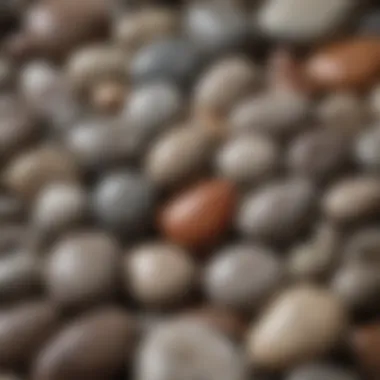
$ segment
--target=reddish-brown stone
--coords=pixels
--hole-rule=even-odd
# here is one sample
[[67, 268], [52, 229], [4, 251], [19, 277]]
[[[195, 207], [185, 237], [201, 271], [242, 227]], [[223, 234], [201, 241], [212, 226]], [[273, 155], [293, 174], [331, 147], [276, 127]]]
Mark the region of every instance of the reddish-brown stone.
[[188, 190], [172, 199], [164, 208], [159, 218], [159, 227], [163, 234], [170, 240], [181, 245], [193, 247], [205, 246], [218, 240], [228, 227], [232, 220], [237, 195], [234, 187], [230, 182], [222, 180], [212, 180], [200, 184]]

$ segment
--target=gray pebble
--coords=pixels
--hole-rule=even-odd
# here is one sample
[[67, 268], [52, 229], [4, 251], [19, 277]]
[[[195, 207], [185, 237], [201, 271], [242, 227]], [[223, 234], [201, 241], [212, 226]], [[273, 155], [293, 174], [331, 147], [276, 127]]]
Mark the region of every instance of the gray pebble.
[[168, 81], [177, 84], [181, 86], [190, 84], [195, 78], [195, 76], [200, 68], [202, 63], [202, 57], [194, 45], [187, 41], [182, 39], [165, 39], [157, 42], [153, 42], [139, 50], [131, 62], [131, 79], [136, 83], [156, 81]]
[[364, 131], [358, 138], [355, 145], [355, 152], [354, 150], [356, 160], [363, 168], [372, 171], [380, 171], [380, 126], [376, 126], [368, 130]]
[[277, 241], [289, 240], [295, 237], [306, 228], [312, 219], [311, 214], [313, 210], [316, 199], [315, 191], [313, 187], [309, 182], [295, 179], [267, 185], [258, 189], [247, 196], [242, 202], [237, 217], [237, 225], [240, 232], [247, 236], [262, 240]]
[[100, 223], [104, 224], [127, 235], [144, 232], [150, 225], [154, 209], [154, 190], [151, 184], [145, 179], [137, 174], [129, 172], [116, 172], [104, 176], [96, 186], [93, 201], [94, 212]]
[[207, 265], [204, 276], [205, 291], [210, 301], [224, 307], [235, 308], [251, 312], [259, 306], [263, 300], [273, 292], [280, 283], [283, 277], [282, 264], [272, 251], [262, 247], [248, 244], [238, 244], [224, 248], [216, 253]]
[[347, 18], [354, 7], [355, 3], [353, 0], [320, 0], [316, 1], [312, 0], [270, 0], [265, 2], [258, 14], [258, 24], [261, 30], [268, 35], [275, 38], [290, 40], [297, 42], [312, 42], [318, 39], [326, 37], [330, 33], [336, 31]]
[[261, 135], [252, 133], [246, 136], [242, 136], [229, 140], [219, 151], [216, 157], [216, 167], [220, 175], [238, 183], [245, 184], [252, 184], [268, 178], [275, 172], [279, 165], [280, 155], [280, 150], [276, 143], [268, 137]]
[[53, 248], [47, 260], [45, 272], [45, 277], [48, 293], [53, 302], [63, 307], [74, 307], [83, 306], [100, 301], [106, 300], [114, 294], [117, 283], [118, 257], [118, 248], [115, 242], [106, 234], [94, 232], [76, 232], [60, 240]]
[[245, 100], [234, 108], [231, 113], [229, 121], [232, 132], [237, 134], [252, 131], [260, 132], [272, 135], [284, 135], [298, 130], [301, 123], [307, 115], [309, 110], [309, 100], [302, 95], [287, 91], [277, 91], [268, 93], [252, 98]]

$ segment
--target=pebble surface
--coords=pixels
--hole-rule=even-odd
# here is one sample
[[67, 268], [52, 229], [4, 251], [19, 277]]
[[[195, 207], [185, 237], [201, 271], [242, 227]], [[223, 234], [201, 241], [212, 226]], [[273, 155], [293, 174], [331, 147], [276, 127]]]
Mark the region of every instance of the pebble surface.
[[1, 0], [0, 5], [0, 380], [379, 380], [380, 341], [380, 2], [376, 0], [12, 0]]

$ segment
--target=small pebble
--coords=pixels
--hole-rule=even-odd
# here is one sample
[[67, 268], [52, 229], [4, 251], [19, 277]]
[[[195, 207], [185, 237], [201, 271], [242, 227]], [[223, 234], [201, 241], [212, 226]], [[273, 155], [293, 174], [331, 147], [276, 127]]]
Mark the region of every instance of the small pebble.
[[100, 223], [129, 236], [139, 233], [145, 232], [150, 226], [151, 220], [154, 210], [155, 196], [155, 192], [151, 184], [145, 178], [138, 174], [126, 171], [110, 173], [102, 178], [95, 188], [93, 203], [94, 212]]
[[248, 244], [241, 244], [227, 247], [215, 253], [213, 257], [206, 267], [204, 276], [205, 291], [211, 302], [228, 308], [244, 310], [250, 312], [257, 308], [263, 300], [276, 290], [280, 283], [283, 277], [282, 263], [273, 252], [265, 248]]
[[131, 292], [133, 297], [145, 305], [157, 306], [171, 304], [183, 300], [190, 292], [195, 278], [196, 270], [195, 265], [187, 252], [175, 246], [163, 243], [153, 243], [140, 246], [127, 253], [124, 260], [125, 286], [126, 290]]
[[227, 178], [236, 183], [249, 185], [254, 184], [269, 178], [275, 173], [279, 166], [280, 157], [280, 147], [270, 138], [263, 135], [251, 133], [251, 134], [236, 137], [227, 141], [217, 154], [216, 159], [216, 167], [221, 176]]
[[380, 211], [380, 182], [377, 178], [367, 177], [357, 177], [342, 180], [336, 184], [326, 192], [322, 201], [323, 210], [326, 216], [332, 220], [341, 223], [347, 223], [359, 221], [377, 215]]
[[159, 218], [159, 227], [163, 235], [176, 244], [192, 247], [197, 247], [212, 244], [219, 240], [226, 232], [230, 226], [232, 216], [235, 210], [236, 198], [236, 191], [234, 187], [230, 182], [222, 180], [211, 180], [199, 184], [174, 197], [165, 205]]
[[237, 225], [238, 231], [247, 236], [261, 240], [273, 242], [274, 241], [285, 241], [294, 238], [305, 229], [311, 220], [310, 216], [314, 208], [316, 192], [312, 185], [307, 181], [295, 179], [272, 184], [266, 185], [246, 196], [241, 203], [237, 216]]
[[326, 353], [336, 345], [342, 337], [346, 327], [346, 312], [337, 299], [326, 290], [305, 286], [300, 286], [290, 290], [284, 291], [264, 313], [256, 324], [254, 322], [248, 336], [248, 354], [252, 364], [263, 369], [274, 370], [286, 369], [320, 355]]
[[97, 232], [78, 232], [65, 237], [54, 246], [47, 259], [45, 274], [45, 279], [48, 292], [53, 302], [63, 307], [77, 307], [92, 303], [110, 299], [115, 292], [117, 285], [118, 248], [115, 242], [108, 236], [103, 233]]

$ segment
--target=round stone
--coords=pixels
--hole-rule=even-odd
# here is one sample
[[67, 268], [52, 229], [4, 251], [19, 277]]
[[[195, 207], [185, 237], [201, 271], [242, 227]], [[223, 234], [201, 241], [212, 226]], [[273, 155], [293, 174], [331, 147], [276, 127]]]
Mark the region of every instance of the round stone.
[[221, 148], [216, 157], [216, 167], [221, 176], [229, 179], [234, 182], [241, 184], [249, 184], [256, 183], [268, 178], [274, 174], [279, 165], [280, 155], [280, 150], [276, 143], [268, 137], [257, 134], [250, 134], [235, 138], [230, 140]]
[[117, 245], [112, 239], [103, 233], [91, 232], [78, 232], [62, 239], [54, 246], [47, 260], [45, 277], [48, 292], [53, 301], [63, 307], [76, 307], [109, 299], [115, 292], [117, 285], [117, 277], [119, 261], [119, 254]]
[[338, 300], [328, 291], [318, 288], [302, 285], [283, 292], [263, 314], [257, 323], [253, 323], [252, 327], [248, 335], [248, 354], [252, 364], [263, 369], [280, 370], [291, 368], [299, 363], [316, 357], [329, 351], [338, 343], [346, 329], [346, 312]]
[[99, 221], [101, 223], [125, 234], [130, 235], [144, 232], [150, 225], [154, 209], [155, 197], [154, 190], [151, 184], [144, 178], [133, 172], [124, 171], [122, 172], [115, 172], [108, 174], [102, 178], [95, 188], [93, 204], [95, 214]]
[[278, 259], [273, 252], [265, 248], [248, 244], [241, 244], [228, 247], [222, 249], [216, 253], [206, 267], [204, 277], [205, 291], [210, 301], [224, 307], [251, 311], [260, 306], [261, 302], [273, 292], [281, 282], [283, 273], [281, 260]]
[[196, 270], [195, 266], [187, 252], [178, 247], [163, 243], [152, 243], [143, 245], [132, 250], [125, 256], [124, 263], [125, 282], [126, 290], [130, 292], [135, 299], [146, 305], [156, 306], [172, 304], [181, 300], [190, 292], [194, 281]]
[[151, 331], [143, 341], [138, 353], [136, 367], [137, 378], [143, 380], [164, 380], [171, 376], [177, 379], [195, 378], [206, 378], [210, 380], [246, 380], [245, 367], [241, 355], [229, 340], [204, 324], [179, 319], [164, 323]]

